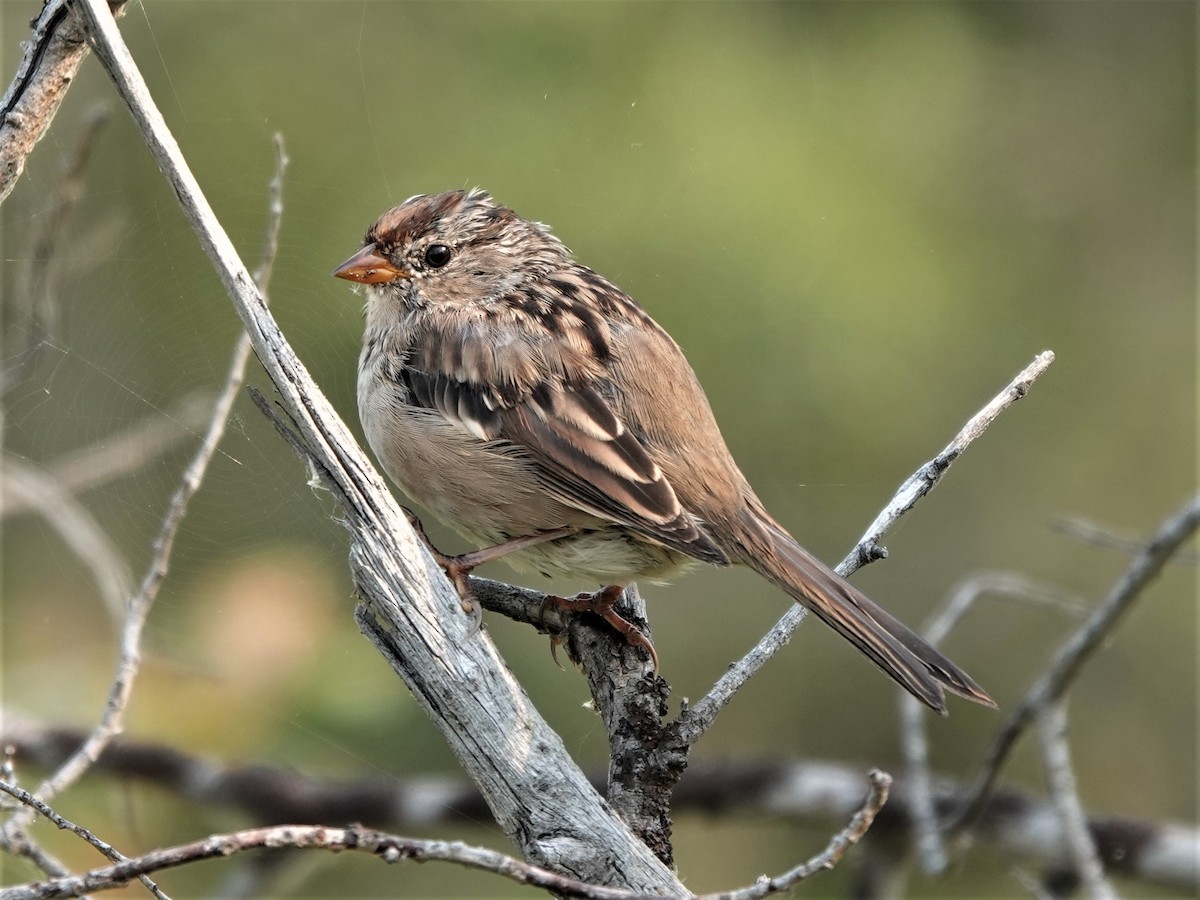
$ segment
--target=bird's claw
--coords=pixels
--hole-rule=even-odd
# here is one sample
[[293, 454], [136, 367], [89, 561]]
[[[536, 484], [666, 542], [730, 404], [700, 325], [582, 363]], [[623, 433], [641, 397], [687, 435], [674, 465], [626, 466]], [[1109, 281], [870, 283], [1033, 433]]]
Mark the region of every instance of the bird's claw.
[[[619, 585], [610, 585], [595, 593], [581, 593], [572, 598], [548, 596], [546, 602], [567, 611], [576, 612], [591, 612], [600, 616], [622, 635], [629, 645], [642, 649], [648, 654], [654, 672], [658, 672], [659, 664], [657, 654], [652, 644], [642, 631], [616, 611], [615, 604], [621, 595], [623, 587]], [[552, 643], [552, 656], [557, 660]]]

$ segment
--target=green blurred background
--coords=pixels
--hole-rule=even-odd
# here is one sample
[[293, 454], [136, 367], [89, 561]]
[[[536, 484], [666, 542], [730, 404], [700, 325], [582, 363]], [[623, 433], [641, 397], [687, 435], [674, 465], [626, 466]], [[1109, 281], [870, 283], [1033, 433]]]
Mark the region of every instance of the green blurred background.
[[[1129, 558], [1061, 534], [1055, 523], [1074, 516], [1145, 536], [1195, 489], [1195, 12], [1192, 3], [238, 3], [158, 1], [131, 5], [121, 27], [198, 179], [248, 262], [260, 256], [274, 131], [283, 132], [291, 161], [272, 307], [303, 361], [357, 432], [354, 385], [362, 300], [330, 276], [381, 210], [416, 193], [480, 185], [523, 214], [551, 224], [578, 256], [635, 295], [688, 351], [738, 460], [774, 514], [823, 559], [838, 561], [903, 479], [1043, 348], [1059, 356], [1051, 371], [958, 462], [941, 487], [887, 537], [891, 556], [855, 580], [914, 626], [931, 615], [954, 584], [981, 571], [1014, 570], [1097, 602]], [[345, 541], [333, 506], [245, 397], [186, 521], [151, 624], [128, 733], [227, 761], [278, 763], [319, 777], [458, 772], [451, 754], [353, 624]], [[179, 417], [183, 398], [218, 387], [239, 327], [230, 305], [100, 66], [90, 59], [2, 214], [6, 293], [91, 108], [101, 102], [113, 112], [90, 161], [80, 213], [53, 258], [61, 284], [57, 321], [34, 366], [4, 399], [6, 453], [42, 467], [152, 417]], [[1085, 805], [1095, 813], [1194, 821], [1196, 789], [1196, 568], [1173, 565], [1084, 674], [1071, 700], [1072, 742]], [[40, 518], [20, 514], [3, 523], [4, 706], [53, 722], [87, 724], [99, 715], [115, 658], [114, 628], [87, 573]], [[896, 691], [845, 643], [812, 623], [748, 687], [694, 752], [699, 761], [819, 756], [898, 770]], [[658, 651], [677, 696], [697, 697], [788, 607], [784, 595], [748, 573], [709, 572], [647, 590]], [[789, 866], [819, 848], [830, 829], [772, 821], [715, 821], [694, 813], [677, 817], [677, 862], [691, 889], [727, 889]], [[946, 647], [1008, 709], [1076, 622], [1059, 611], [989, 597], [976, 606]], [[98, 779], [60, 807], [128, 853], [244, 823], [147, 790]], [[583, 765], [602, 765], [606, 746], [579, 673], [555, 669], [544, 637], [490, 615], [486, 625], [535, 701]], [[152, 537], [192, 446], [189, 441], [81, 497], [140, 576]], [[506, 882], [444, 866], [387, 868], [367, 859], [321, 857], [294, 896], [526, 895]], [[930, 722], [935, 766], [949, 776], [970, 774], [1002, 717], [958, 702], [948, 720]], [[949, 880], [913, 880], [912, 896], [1007, 896], [1019, 892], [1005, 861], [978, 852]], [[3, 79], [12, 77], [36, 2], [3, 3]], [[193, 896], [220, 883], [223, 863], [164, 876], [164, 888]], [[485, 823], [431, 828], [425, 834], [507, 846]], [[1035, 753], [1024, 746], [1008, 775], [1033, 793], [1044, 789]], [[848, 882], [842, 869], [804, 887], [807, 896], [838, 895]], [[96, 863], [76, 842], [52, 845], [77, 865]]]

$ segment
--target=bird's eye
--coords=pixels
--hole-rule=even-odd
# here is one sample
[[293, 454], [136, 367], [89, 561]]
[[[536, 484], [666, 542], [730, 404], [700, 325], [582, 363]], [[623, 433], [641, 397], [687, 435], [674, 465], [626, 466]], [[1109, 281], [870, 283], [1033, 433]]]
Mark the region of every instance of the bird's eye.
[[446, 244], [431, 244], [425, 251], [424, 256], [424, 260], [429, 267], [435, 269], [443, 267], [450, 261], [452, 254], [451, 250]]

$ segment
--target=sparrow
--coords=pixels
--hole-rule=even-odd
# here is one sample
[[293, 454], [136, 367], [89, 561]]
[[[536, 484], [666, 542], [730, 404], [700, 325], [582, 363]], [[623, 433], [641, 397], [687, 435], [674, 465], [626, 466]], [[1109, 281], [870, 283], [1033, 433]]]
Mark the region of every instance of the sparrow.
[[799, 545], [766, 510], [728, 451], [705, 394], [678, 344], [628, 294], [576, 259], [546, 225], [523, 218], [479, 189], [416, 196], [385, 212], [367, 231], [362, 248], [332, 273], [365, 286], [365, 330], [358, 371], [357, 400], [365, 436], [387, 473], [402, 491], [483, 549], [464, 556], [455, 576], [500, 554], [513, 568], [598, 582], [610, 587], [563, 603], [582, 609], [589, 595], [598, 610], [633, 642], [654, 650], [636, 628], [610, 609], [622, 587], [636, 580], [666, 581], [699, 563], [748, 566], [814, 613], [924, 704], [945, 715], [945, 690], [993, 707], [986, 691], [936, 649]]

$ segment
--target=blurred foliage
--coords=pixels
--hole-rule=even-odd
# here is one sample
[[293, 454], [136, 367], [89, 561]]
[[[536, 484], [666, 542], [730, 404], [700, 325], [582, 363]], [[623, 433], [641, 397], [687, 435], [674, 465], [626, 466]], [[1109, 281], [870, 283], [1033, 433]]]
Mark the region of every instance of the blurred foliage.
[[[982, 569], [1014, 569], [1097, 601], [1128, 560], [1052, 530], [1067, 515], [1146, 535], [1195, 488], [1195, 9], [1186, 3], [236, 3], [165, 0], [132, 5], [121, 26], [199, 180], [248, 261], [260, 255], [274, 131], [285, 135], [290, 156], [281, 249], [270, 294], [281, 325], [340, 411], [353, 423], [360, 299], [328, 276], [381, 210], [413, 194], [480, 184], [525, 215], [550, 223], [579, 256], [636, 296], [688, 350], [736, 455], [769, 506], [819, 556], [839, 560], [899, 483], [1042, 348], [1059, 354], [1049, 374], [957, 464], [942, 487], [888, 539], [892, 556], [857, 579], [909, 623], [920, 624], [956, 582]], [[304, 470], [245, 399], [185, 525], [150, 630], [147, 659], [131, 712], [130, 733], [225, 759], [282, 763], [316, 774], [454, 772], [454, 759], [353, 625], [343, 537], [331, 499], [306, 487]], [[238, 326], [219, 285], [99, 65], [90, 60], [2, 215], [5, 294], [90, 108], [102, 102], [115, 113], [94, 154], [78, 219], [50, 263], [60, 281], [56, 326], [24, 380], [3, 399], [6, 452], [41, 467], [220, 383]], [[1195, 568], [1173, 566], [1081, 680], [1071, 703], [1073, 745], [1085, 804], [1095, 812], [1194, 820], [1196, 791]], [[87, 573], [40, 518], [22, 514], [4, 523], [4, 704], [55, 722], [96, 719], [115, 657], [114, 632]], [[849, 648], [814, 623], [745, 691], [695, 753], [702, 759], [821, 755], [896, 767], [895, 691]], [[709, 573], [648, 591], [664, 673], [680, 696], [696, 696], [785, 609], [785, 597], [748, 573]], [[1009, 708], [1075, 623], [1060, 612], [985, 598], [948, 643], [951, 653]], [[786, 867], [823, 844], [824, 832], [775, 823], [711, 823], [687, 814], [677, 824], [679, 868], [694, 889], [731, 887]], [[93, 784], [63, 808], [127, 852], [240, 824], [127, 785]], [[487, 626], [540, 707], [585, 765], [604, 760], [603, 729], [587, 709], [584, 679], [551, 664], [544, 638], [491, 616]], [[186, 444], [81, 497], [138, 573], [185, 458]], [[522, 893], [494, 879], [439, 866], [388, 868], [363, 860], [323, 858], [294, 894], [442, 896]], [[949, 720], [931, 722], [936, 766], [948, 774], [969, 774], [1000, 718], [957, 703]], [[949, 882], [914, 881], [913, 896], [1007, 896], [1018, 890], [1000, 861], [976, 860]], [[0, 10], [7, 81], [37, 4], [8, 0]], [[224, 873], [214, 863], [162, 879], [167, 891], [213, 889]], [[1042, 789], [1035, 755], [1025, 747], [1010, 776], [1034, 791]], [[838, 894], [849, 877], [843, 869], [806, 887], [809, 896]], [[69, 861], [95, 862], [73, 842], [59, 843]], [[505, 845], [483, 827], [456, 836]]]

